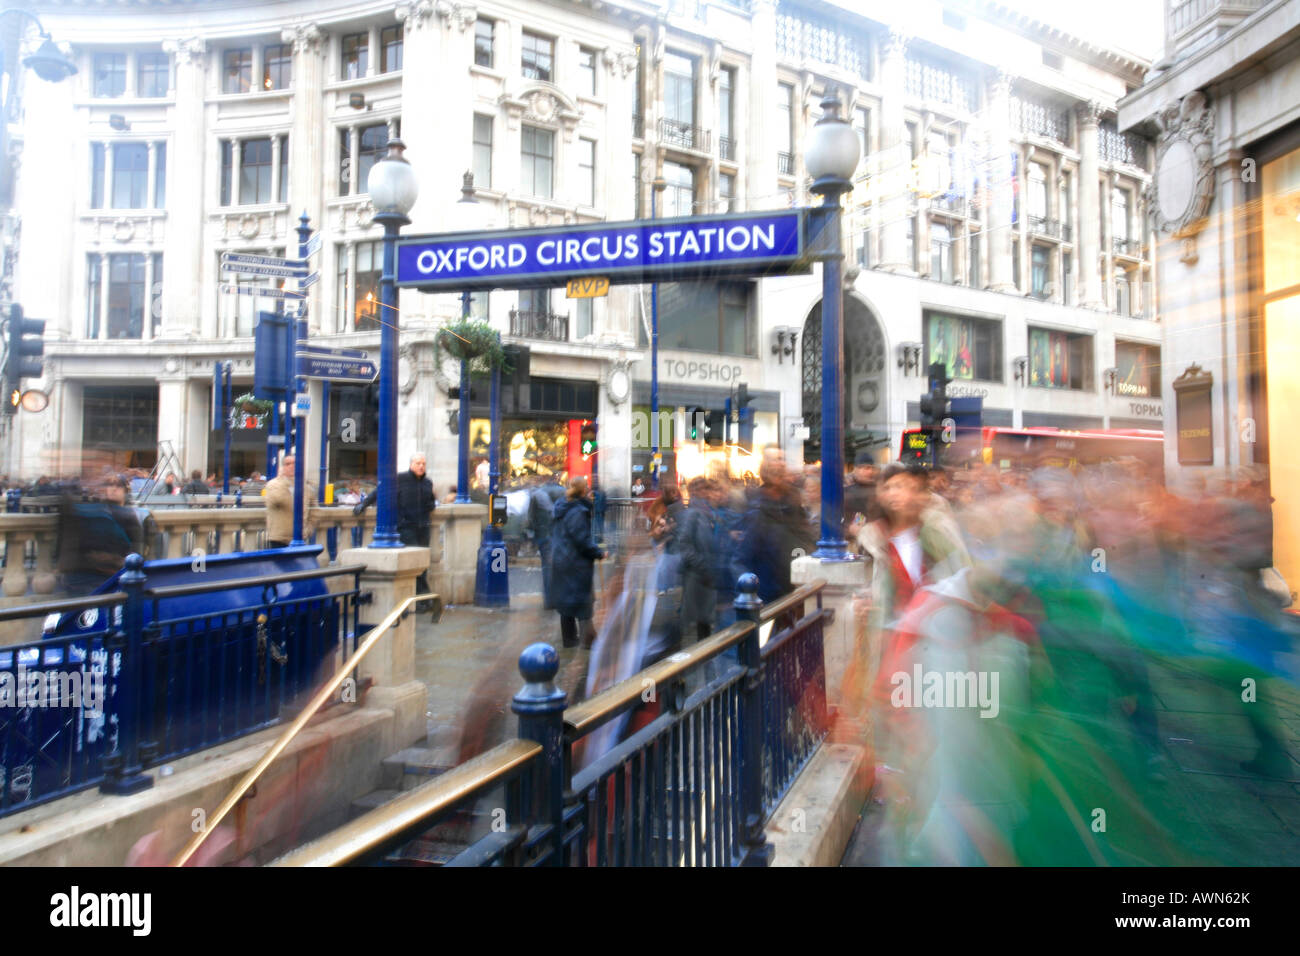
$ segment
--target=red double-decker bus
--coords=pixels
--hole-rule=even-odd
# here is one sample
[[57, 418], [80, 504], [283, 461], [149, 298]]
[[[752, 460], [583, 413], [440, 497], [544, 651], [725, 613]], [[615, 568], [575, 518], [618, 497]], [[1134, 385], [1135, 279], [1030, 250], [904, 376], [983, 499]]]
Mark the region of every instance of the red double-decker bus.
[[[1142, 429], [1069, 430], [1052, 427], [1028, 427], [1016, 428], [990, 426], [981, 428], [980, 442], [982, 454], [966, 458], [966, 462], [991, 464], [1000, 468], [1067, 467], [1071, 469], [1125, 459], [1135, 459], [1157, 476], [1163, 476], [1163, 431]], [[932, 464], [934, 435], [918, 428], [903, 431], [900, 449], [900, 461]], [[946, 461], [949, 465], [965, 463]]]

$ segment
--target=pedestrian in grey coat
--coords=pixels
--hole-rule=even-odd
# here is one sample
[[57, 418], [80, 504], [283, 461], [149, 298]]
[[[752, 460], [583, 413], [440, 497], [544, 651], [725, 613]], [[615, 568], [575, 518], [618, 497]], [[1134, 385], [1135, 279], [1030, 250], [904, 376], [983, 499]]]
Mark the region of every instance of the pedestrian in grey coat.
[[715, 591], [717, 584], [714, 579], [717, 561], [715, 537], [716, 516], [712, 506], [713, 484], [708, 478], [698, 477], [689, 482], [690, 504], [681, 514], [675, 539], [676, 548], [682, 564], [682, 630], [688, 641], [693, 633], [700, 640], [707, 637], [713, 629], [716, 606]]

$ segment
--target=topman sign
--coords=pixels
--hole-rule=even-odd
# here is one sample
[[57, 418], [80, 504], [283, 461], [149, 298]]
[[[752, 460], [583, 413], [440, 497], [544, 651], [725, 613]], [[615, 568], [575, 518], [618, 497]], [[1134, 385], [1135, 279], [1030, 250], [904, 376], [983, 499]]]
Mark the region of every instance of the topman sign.
[[811, 271], [806, 254], [803, 210], [794, 209], [773, 212], [475, 233], [464, 233], [405, 238], [398, 243], [397, 285], [433, 291], [558, 286], [577, 276], [596, 275], [620, 284], [733, 275], [787, 274]]

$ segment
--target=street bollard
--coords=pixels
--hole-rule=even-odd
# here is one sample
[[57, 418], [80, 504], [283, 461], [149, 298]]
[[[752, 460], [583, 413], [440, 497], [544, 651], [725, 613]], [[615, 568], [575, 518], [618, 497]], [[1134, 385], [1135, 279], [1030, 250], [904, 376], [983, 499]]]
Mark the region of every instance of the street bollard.
[[773, 846], [765, 841], [763, 802], [763, 760], [764, 718], [762, 702], [762, 682], [763, 666], [759, 641], [759, 622], [762, 603], [758, 596], [758, 577], [751, 573], [740, 575], [734, 604], [737, 620], [753, 622], [755, 626], [739, 645], [740, 664], [746, 670], [742, 686], [740, 724], [742, 740], [740, 785], [743, 825], [741, 866], [769, 866], [772, 860]]
[[526, 684], [512, 699], [511, 709], [519, 717], [518, 734], [520, 739], [536, 741], [543, 747], [540, 780], [534, 780], [530, 799], [523, 808], [526, 824], [542, 823], [551, 825], [552, 856], [546, 865], [563, 867], [563, 794], [569, 783], [563, 736], [563, 716], [567, 699], [566, 693], [553, 684], [559, 664], [557, 651], [547, 643], [534, 643], [521, 652], [518, 665]]

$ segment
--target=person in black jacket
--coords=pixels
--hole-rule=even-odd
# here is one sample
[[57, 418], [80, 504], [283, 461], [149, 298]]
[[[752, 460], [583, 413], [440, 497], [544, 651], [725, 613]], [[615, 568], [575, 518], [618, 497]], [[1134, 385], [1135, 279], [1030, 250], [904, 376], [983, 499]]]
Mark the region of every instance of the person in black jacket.
[[713, 493], [713, 482], [703, 476], [692, 479], [689, 484], [690, 504], [681, 514], [674, 541], [677, 551], [681, 558], [683, 575], [682, 618], [683, 632], [688, 640], [693, 635], [700, 640], [706, 638], [713, 628], [716, 602], [714, 577], [716, 572], [715, 533], [716, 517], [710, 498]]
[[593, 588], [594, 562], [603, 558], [605, 554], [592, 542], [592, 505], [588, 493], [587, 478], [577, 475], [571, 480], [564, 500], [556, 504], [553, 516], [551, 544], [551, 589], [555, 608], [560, 614], [563, 647], [578, 647], [578, 620], [589, 621], [593, 615]]
[[[436, 505], [432, 483], [426, 475], [427, 458], [423, 453], [417, 452], [411, 456], [408, 471], [400, 474], [397, 480], [397, 532], [404, 546], [429, 547], [431, 535], [431, 515]], [[377, 498], [377, 487], [354, 507], [354, 514], [359, 515]], [[431, 592], [426, 570], [418, 576], [416, 584], [417, 595]], [[429, 608], [428, 602], [421, 602], [417, 609], [423, 611]]]
[[542, 572], [544, 603], [546, 609], [554, 609], [551, 580], [552, 570], [551, 545], [553, 526], [553, 512], [555, 504], [545, 487], [547, 479], [540, 475], [534, 475], [531, 480], [527, 510], [527, 524], [533, 535], [534, 542], [538, 550]]

